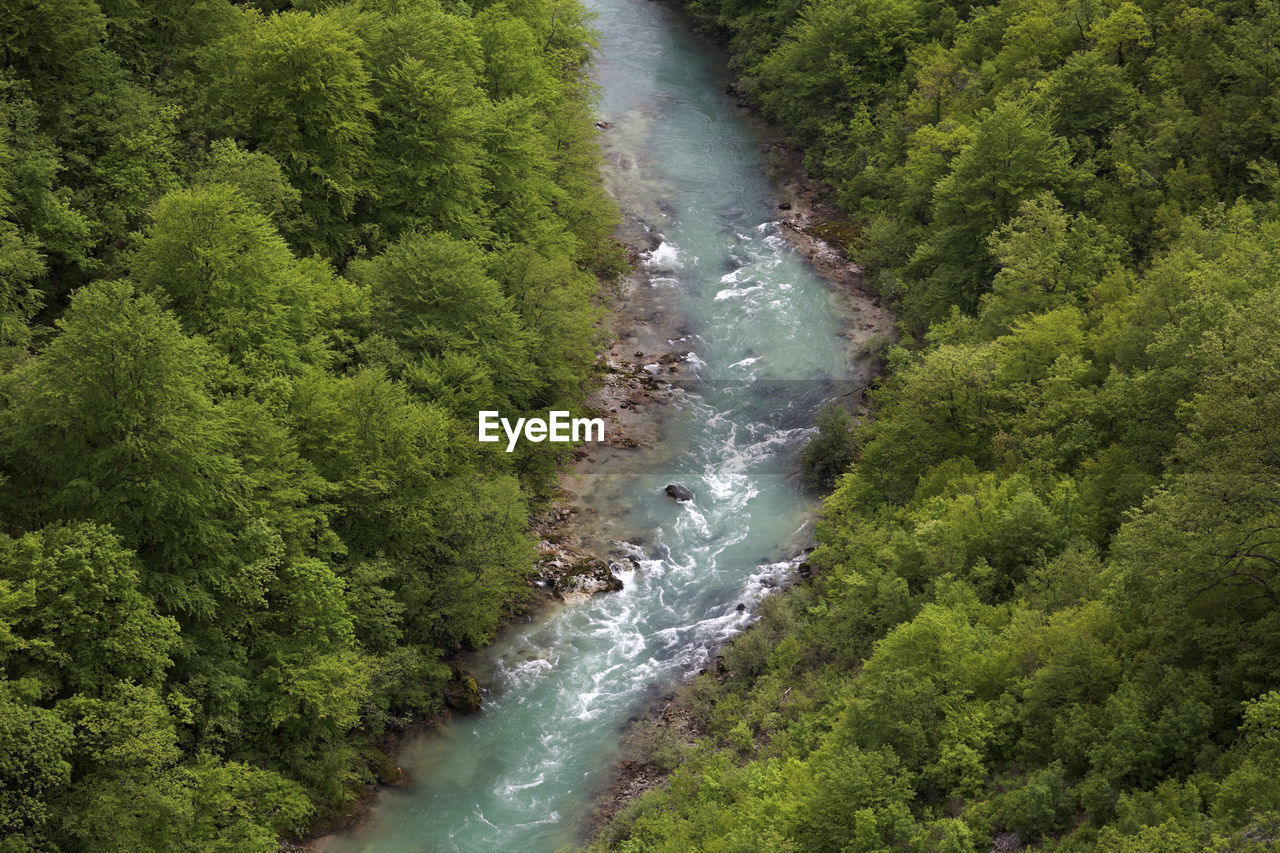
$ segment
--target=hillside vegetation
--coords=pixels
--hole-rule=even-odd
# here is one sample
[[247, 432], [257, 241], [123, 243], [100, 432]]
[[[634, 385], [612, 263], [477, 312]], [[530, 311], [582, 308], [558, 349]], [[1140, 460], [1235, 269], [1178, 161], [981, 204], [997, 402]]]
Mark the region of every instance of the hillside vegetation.
[[[906, 336], [875, 395], [875, 414], [852, 434], [854, 460], [823, 507], [815, 580], [765, 602], [763, 620], [724, 653], [722, 670], [694, 682], [685, 698], [704, 737], [692, 749], [661, 727], [648, 730], [653, 762], [674, 770], [669, 783], [637, 800], [597, 838], [596, 847], [629, 851], [871, 851], [1103, 850], [1127, 853], [1272, 850], [1280, 841], [1280, 201], [1280, 6], [1225, 0], [999, 0], [984, 6], [923, 0], [693, 0], [693, 13], [729, 36], [744, 92], [790, 132], [861, 232], [850, 254], [867, 266], [867, 284], [896, 303]], [[824, 446], [847, 449], [850, 440], [828, 434]]]
[[395, 767], [369, 745], [386, 729], [438, 710], [453, 674], [443, 660], [453, 651], [487, 642], [507, 608], [520, 602], [534, 555], [526, 520], [564, 446], [535, 445], [509, 455], [475, 442], [477, 408], [529, 413], [578, 405], [594, 362], [597, 278], [616, 275], [622, 260], [609, 238], [616, 216], [599, 187], [589, 100], [585, 12], [574, 0], [286, 2], [41, 0], [0, 3], [0, 714], [0, 851], [263, 851], [349, 800], [356, 785]]

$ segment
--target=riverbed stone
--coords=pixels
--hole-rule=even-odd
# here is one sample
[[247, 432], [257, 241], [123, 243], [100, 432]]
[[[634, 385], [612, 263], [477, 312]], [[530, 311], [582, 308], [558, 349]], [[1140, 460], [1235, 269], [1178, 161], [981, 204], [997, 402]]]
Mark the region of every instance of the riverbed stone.
[[584, 557], [573, 562], [557, 579], [556, 590], [562, 596], [586, 595], [590, 596], [598, 593], [620, 591], [623, 587], [623, 581], [614, 572], [609, 564], [603, 560], [595, 557]]

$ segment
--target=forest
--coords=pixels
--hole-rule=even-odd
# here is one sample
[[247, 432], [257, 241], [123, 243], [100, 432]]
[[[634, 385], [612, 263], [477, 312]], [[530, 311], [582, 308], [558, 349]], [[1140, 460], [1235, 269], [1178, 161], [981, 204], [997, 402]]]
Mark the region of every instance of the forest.
[[627, 851], [808, 851], [955, 853], [1020, 850], [1164, 853], [1273, 851], [1280, 842], [1280, 259], [1280, 6], [1268, 0], [993, 0], [688, 0], [695, 20], [726, 38], [741, 91], [804, 151], [807, 168], [830, 188], [853, 226], [846, 252], [865, 267], [866, 285], [896, 306], [901, 332], [865, 420], [830, 409], [806, 458], [832, 489], [821, 512], [815, 579], [764, 601], [762, 620], [723, 651], [717, 667], [682, 690], [688, 726], [648, 722], [632, 733], [647, 761], [670, 778], [632, 803], [597, 836], [592, 849]]
[[527, 599], [534, 552], [527, 519], [546, 497], [565, 445], [525, 444], [514, 454], [474, 441], [477, 408], [527, 414], [579, 409], [595, 365], [602, 291], [626, 264], [611, 236], [618, 216], [599, 184], [585, 11], [574, 0], [377, 0], [234, 3], [229, 0], [40, 0], [0, 4], [0, 541], [0, 851], [265, 851], [347, 805], [359, 785], [397, 771], [377, 747], [381, 734], [436, 713], [457, 682], [448, 657], [488, 641], [504, 616]]

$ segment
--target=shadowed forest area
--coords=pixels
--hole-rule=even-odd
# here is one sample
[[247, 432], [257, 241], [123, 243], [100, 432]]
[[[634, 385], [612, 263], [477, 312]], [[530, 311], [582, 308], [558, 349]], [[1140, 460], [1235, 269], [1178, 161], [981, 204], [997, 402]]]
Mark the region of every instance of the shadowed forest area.
[[581, 403], [598, 344], [598, 281], [617, 277], [624, 257], [610, 238], [617, 216], [599, 184], [586, 64], [591, 40], [580, 5], [563, 0], [442, 5], [434, 0], [273, 3], [40, 0], [0, 6], [0, 519], [0, 851], [262, 851], [348, 803], [358, 785], [396, 770], [372, 745], [384, 731], [438, 711], [452, 675], [445, 656], [489, 641], [504, 614], [524, 599], [535, 552], [527, 514], [544, 497], [565, 445], [527, 445], [510, 455], [475, 442], [476, 409], [530, 414]]
[[742, 92], [790, 133], [855, 226], [848, 254], [865, 265], [867, 285], [896, 305], [903, 333], [865, 423], [828, 413], [820, 441], [806, 455], [821, 476], [827, 459], [851, 460], [823, 507], [813, 581], [764, 602], [764, 619], [724, 652], [721, 667], [684, 690], [696, 742], [674, 727], [646, 723], [647, 761], [672, 773], [668, 783], [636, 800], [597, 838], [595, 847], [629, 851], [975, 851], [1027, 849], [1129, 853], [1274, 850], [1280, 836], [1280, 345], [1280, 141], [1280, 9], [1274, 3], [1221, 0], [1001, 0], [984, 5], [926, 0], [692, 0], [693, 16], [728, 37]]

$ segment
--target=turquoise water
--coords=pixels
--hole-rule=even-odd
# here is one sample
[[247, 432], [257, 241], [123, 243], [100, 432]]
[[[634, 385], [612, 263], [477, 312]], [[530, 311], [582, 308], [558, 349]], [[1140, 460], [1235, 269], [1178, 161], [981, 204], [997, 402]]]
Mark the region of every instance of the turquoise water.
[[[677, 15], [651, 0], [592, 0], [602, 41], [596, 75], [602, 89], [600, 116], [612, 126], [601, 135], [611, 163], [605, 178], [635, 227], [650, 232], [655, 247], [648, 255], [635, 298], [668, 308], [645, 332], [687, 355], [678, 394], [665, 411], [663, 437], [656, 446], [613, 454], [589, 470], [578, 486], [581, 499], [616, 553], [629, 555], [623, 591], [566, 605], [505, 633], [477, 666], [488, 687], [484, 711], [410, 743], [399, 758], [415, 784], [381, 795], [367, 823], [349, 835], [323, 841], [323, 851], [516, 851], [542, 853], [582, 840], [594, 794], [608, 780], [621, 730], [647, 697], [705, 666], [711, 648], [749, 624], [752, 606], [792, 571], [786, 560], [804, 543], [814, 504], [795, 484], [793, 456], [820, 405], [853, 370], [836, 295], [781, 239], [761, 136], [725, 93], [716, 53], [697, 42]], [[696, 493], [692, 503], [676, 504], [661, 493], [672, 480], [684, 483]]]

